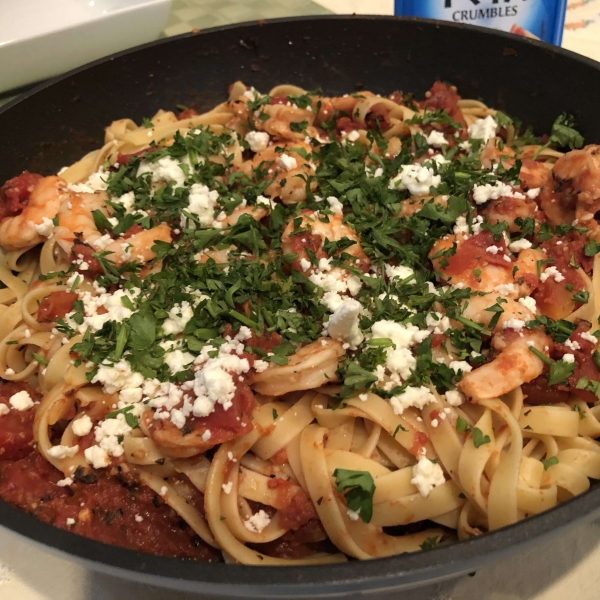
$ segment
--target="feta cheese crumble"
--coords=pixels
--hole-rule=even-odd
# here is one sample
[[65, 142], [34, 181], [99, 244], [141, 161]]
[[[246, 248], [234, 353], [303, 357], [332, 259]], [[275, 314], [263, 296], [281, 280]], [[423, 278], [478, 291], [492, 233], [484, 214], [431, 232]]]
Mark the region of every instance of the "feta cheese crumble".
[[433, 462], [424, 456], [420, 456], [417, 464], [413, 466], [413, 476], [410, 482], [416, 486], [419, 492], [422, 497], [427, 497], [434, 488], [445, 483], [445, 479], [443, 471], [439, 464]]

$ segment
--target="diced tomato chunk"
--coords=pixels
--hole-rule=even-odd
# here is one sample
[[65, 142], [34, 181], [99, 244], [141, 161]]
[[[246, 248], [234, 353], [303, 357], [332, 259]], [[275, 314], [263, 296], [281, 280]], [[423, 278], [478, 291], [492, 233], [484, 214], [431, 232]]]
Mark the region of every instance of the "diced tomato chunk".
[[42, 300], [38, 309], [37, 318], [38, 322], [43, 323], [53, 322], [58, 318], [64, 318], [66, 314], [72, 310], [74, 302], [78, 299], [78, 295], [74, 293], [62, 291], [58, 291], [50, 294]]
[[437, 80], [429, 91], [430, 95], [422, 104], [430, 110], [445, 110], [456, 121], [466, 127], [466, 121], [461, 110], [458, 106], [458, 102], [461, 98], [456, 91], [456, 89], [448, 86], [444, 83]]
[[184, 120], [198, 115], [199, 114], [196, 110], [192, 108], [188, 108], [181, 112], [178, 116], [178, 120]]
[[78, 240], [75, 240], [72, 250], [72, 263], [81, 260], [87, 264], [87, 269], [79, 267], [78, 270], [81, 274], [94, 278], [105, 273], [98, 260], [93, 256], [97, 251], [89, 245]]
[[31, 193], [36, 185], [43, 177], [41, 175], [24, 171], [22, 174], [7, 181], [0, 189], [0, 221], [6, 217], [18, 215], [28, 204]]

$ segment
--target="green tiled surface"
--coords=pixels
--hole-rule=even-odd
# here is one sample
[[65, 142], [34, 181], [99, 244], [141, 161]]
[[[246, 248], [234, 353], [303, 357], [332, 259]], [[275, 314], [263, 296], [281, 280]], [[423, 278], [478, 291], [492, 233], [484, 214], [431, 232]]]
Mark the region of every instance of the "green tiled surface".
[[329, 14], [330, 11], [310, 0], [174, 0], [167, 26], [164, 32], [167, 37], [187, 32], [193, 29], [204, 29], [215, 26], [264, 18], [273, 18], [291, 16]]

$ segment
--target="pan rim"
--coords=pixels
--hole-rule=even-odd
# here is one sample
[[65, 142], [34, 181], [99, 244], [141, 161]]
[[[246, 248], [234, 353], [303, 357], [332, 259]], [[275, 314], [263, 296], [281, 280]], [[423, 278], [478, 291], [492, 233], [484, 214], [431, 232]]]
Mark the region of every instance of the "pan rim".
[[[579, 521], [590, 519], [600, 511], [600, 486], [596, 486], [582, 494], [538, 515], [479, 537], [424, 552], [380, 558], [369, 561], [310, 566], [256, 567], [241, 565], [201, 563], [153, 555], [108, 545], [49, 525], [0, 500], [0, 525], [32, 541], [97, 570], [120, 577], [184, 591], [198, 591], [200, 585], [203, 593], [219, 595], [244, 596], [259, 594], [265, 597], [303, 597], [312, 593], [343, 594], [349, 592], [407, 588], [468, 573], [488, 561], [490, 556], [497, 557], [538, 541], [541, 537], [555, 534]], [[409, 17], [397, 17], [374, 15], [319, 15], [307, 17], [293, 17], [263, 20], [265, 26], [327, 20], [343, 22], [358, 21], [405, 21], [423, 27], [473, 31], [505, 40], [515, 46], [535, 45], [552, 55], [560, 55], [593, 68], [600, 73], [600, 63], [567, 50], [542, 42], [482, 27]], [[191, 32], [151, 42], [104, 57], [43, 82], [0, 108], [0, 115], [47, 88], [98, 65], [154, 47], [197, 36], [237, 29], [241, 32], [263, 22], [250, 21], [206, 29], [196, 33]]]

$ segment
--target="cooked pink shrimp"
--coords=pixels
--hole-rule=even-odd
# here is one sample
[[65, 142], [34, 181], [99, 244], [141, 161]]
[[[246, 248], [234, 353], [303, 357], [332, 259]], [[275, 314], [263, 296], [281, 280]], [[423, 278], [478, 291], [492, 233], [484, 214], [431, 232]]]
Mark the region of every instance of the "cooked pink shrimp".
[[540, 194], [540, 205], [553, 225], [564, 223], [571, 223], [575, 218], [582, 225], [588, 228], [592, 237], [600, 241], [600, 224], [596, 218], [596, 214], [600, 209], [600, 145], [589, 145], [580, 150], [572, 150], [557, 160], [551, 171], [551, 176], [543, 187]]
[[[501, 260], [505, 253], [501, 244], [496, 245], [491, 235], [484, 233], [466, 239], [462, 234], [445, 236], [435, 242], [429, 255], [434, 267], [449, 284], [458, 285], [480, 291], [491, 292], [499, 285], [513, 283], [512, 269], [514, 266], [513, 262]], [[449, 253], [448, 258], [442, 253]], [[473, 260], [473, 253], [477, 260]]]
[[483, 296], [474, 296], [464, 303], [462, 314], [465, 317], [477, 323], [482, 323], [485, 327], [489, 327], [491, 320], [495, 317], [496, 313], [486, 310], [497, 303], [497, 299], [500, 295], [503, 301], [501, 304], [502, 312], [495, 326], [495, 331], [501, 331], [512, 324], [522, 325], [516, 321], [524, 323], [535, 318], [535, 313], [530, 310], [513, 298], [507, 297], [497, 292], [487, 294]]
[[62, 203], [69, 198], [66, 181], [57, 176], [49, 176], [40, 180], [31, 191], [28, 203], [18, 215], [5, 218], [0, 224], [0, 245], [9, 250], [19, 250], [31, 248], [44, 241], [48, 237], [42, 234], [52, 232], [52, 221], [56, 216]]
[[515, 152], [509, 147], [501, 142], [500, 138], [493, 138], [488, 141], [481, 153], [480, 158], [482, 164], [486, 169], [491, 169], [492, 165], [501, 163], [504, 168], [510, 168], [515, 162]]
[[58, 243], [67, 254], [71, 252], [74, 242], [78, 239], [98, 251], [110, 252], [109, 259], [118, 264], [132, 260], [146, 262], [154, 258], [155, 254], [151, 249], [155, 241], [172, 242], [170, 228], [167, 224], [163, 223], [149, 230], [142, 230], [128, 237], [123, 237], [112, 240], [98, 231], [93, 216], [93, 211], [100, 210], [106, 217], [111, 217], [105, 205], [106, 195], [103, 191], [95, 193], [72, 193], [70, 201], [62, 206], [58, 214], [59, 222], [56, 232]]
[[492, 361], [464, 375], [458, 385], [464, 394], [475, 399], [485, 399], [498, 397], [511, 391], [524, 383], [530, 382], [543, 373], [544, 362], [529, 349], [534, 348], [547, 355], [551, 340], [546, 334], [535, 330], [525, 330], [522, 337], [513, 330], [509, 333], [496, 335], [492, 342], [492, 347], [500, 351], [499, 355]]
[[[249, 175], [262, 164], [268, 170], [268, 178], [275, 178], [265, 191], [264, 195], [271, 198], [280, 198], [283, 203], [288, 204], [299, 203], [306, 199], [306, 178], [315, 174], [314, 166], [294, 150], [300, 148], [310, 154], [311, 146], [305, 143], [296, 142], [283, 145], [283, 153], [275, 149], [282, 146], [272, 145], [263, 151], [257, 152], [252, 161], [246, 161], [240, 168]], [[311, 190], [316, 189], [316, 181], [310, 184]]]
[[529, 198], [507, 197], [504, 196], [497, 199], [492, 199], [481, 212], [481, 214], [487, 216], [487, 222], [493, 225], [497, 223], [504, 222], [508, 223], [508, 232], [517, 232], [521, 231], [520, 226], [514, 221], [518, 218], [524, 219], [533, 218], [537, 224], [545, 221], [545, 217], [542, 211], [540, 210], [535, 201]]
[[121, 264], [128, 261], [133, 260], [141, 263], [145, 263], [155, 258], [156, 254], [151, 249], [156, 241], [171, 243], [172, 239], [170, 227], [166, 223], [162, 223], [151, 229], [140, 231], [129, 237], [117, 239], [105, 246], [103, 251], [112, 253], [107, 257], [116, 264]]
[[[285, 104], [269, 104], [262, 107], [261, 112], [269, 116], [266, 120], [256, 117], [254, 121], [255, 130], [267, 132], [277, 140], [296, 140], [303, 141], [307, 134], [311, 137], [317, 137], [318, 133], [313, 124], [316, 114], [310, 109], [303, 109]], [[292, 123], [296, 124], [304, 122], [308, 125], [301, 131], [293, 131], [291, 128]]]
[[[327, 216], [328, 222], [323, 222], [321, 217], [307, 209], [302, 215], [300, 225], [296, 226], [294, 218], [288, 223], [282, 235], [282, 249], [285, 254], [295, 254], [299, 255], [291, 264], [291, 268], [311, 275], [316, 270], [311, 264], [308, 250], [312, 252], [320, 262], [319, 270], [329, 270], [328, 262], [329, 256], [323, 249], [323, 243], [327, 240], [336, 242], [345, 237], [355, 242], [343, 251], [355, 258], [354, 265], [363, 271], [367, 270], [370, 262], [361, 245], [359, 237], [352, 228], [342, 222], [342, 215], [336, 214]], [[331, 272], [335, 272], [340, 269], [335, 267]], [[295, 229], [300, 229], [300, 233], [294, 233]], [[326, 268], [321, 269], [321, 261], [324, 261], [322, 266]]]

